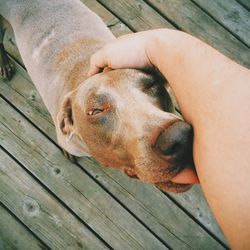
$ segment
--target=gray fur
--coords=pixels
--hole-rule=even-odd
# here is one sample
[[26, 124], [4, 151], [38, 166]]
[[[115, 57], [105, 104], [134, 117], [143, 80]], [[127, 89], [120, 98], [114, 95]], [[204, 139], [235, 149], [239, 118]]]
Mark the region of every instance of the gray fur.
[[[45, 104], [53, 117], [54, 121], [60, 104], [65, 95], [72, 90], [64, 86], [62, 77], [79, 61], [86, 61], [87, 65], [91, 54], [106, 43], [115, 38], [105, 26], [100, 18], [86, 7], [78, 0], [51, 0], [47, 1], [35, 0], [0, 0], [0, 14], [10, 22], [14, 30], [17, 45], [25, 65]], [[74, 41], [81, 38], [86, 40], [86, 43], [82, 44], [81, 51], [72, 51], [72, 55], [64, 64], [56, 65], [55, 59], [65, 46]], [[100, 44], [88, 44], [88, 38], [98, 40]], [[87, 66], [83, 70], [83, 74], [86, 74]]]

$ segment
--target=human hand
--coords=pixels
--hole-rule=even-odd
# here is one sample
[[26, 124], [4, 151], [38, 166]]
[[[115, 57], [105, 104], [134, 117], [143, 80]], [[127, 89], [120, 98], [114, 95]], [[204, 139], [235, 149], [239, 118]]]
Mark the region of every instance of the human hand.
[[88, 76], [90, 76], [100, 72], [103, 68], [108, 67], [113, 69], [122, 68], [128, 68], [145, 69], [152, 68], [153, 66], [150, 59], [150, 55], [148, 49], [149, 42], [152, 38], [152, 33], [155, 31], [146, 31], [125, 35], [120, 37], [113, 42], [106, 45], [92, 56], [90, 60], [90, 66]]

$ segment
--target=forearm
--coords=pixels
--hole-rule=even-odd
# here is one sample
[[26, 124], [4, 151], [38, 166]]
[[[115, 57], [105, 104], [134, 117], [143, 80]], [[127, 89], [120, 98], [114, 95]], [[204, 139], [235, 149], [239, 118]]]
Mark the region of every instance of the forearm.
[[173, 30], [162, 29], [153, 31], [150, 39], [147, 45], [147, 53], [153, 65], [155, 65], [168, 80], [173, 90], [185, 119], [192, 123], [196, 123], [196, 118], [200, 119], [198, 113], [203, 112], [218, 112], [218, 108], [217, 104], [221, 101], [221, 94], [226, 88], [230, 89], [235, 83], [239, 84], [239, 81], [244, 81], [248, 74], [249, 78], [249, 72], [244, 68], [231, 60], [210, 46], [196, 38], [185, 33]]
[[214, 49], [199, 40], [184, 33], [167, 30], [163, 30], [154, 34], [152, 39], [148, 44], [148, 53], [151, 61], [162, 73], [168, 80], [173, 90], [185, 119], [194, 126], [194, 159], [200, 182], [210, 205], [217, 219], [234, 248], [243, 248], [250, 245], [250, 217], [249, 213], [250, 205], [249, 197], [250, 189], [250, 158], [249, 154], [250, 142], [250, 71], [234, 62]]

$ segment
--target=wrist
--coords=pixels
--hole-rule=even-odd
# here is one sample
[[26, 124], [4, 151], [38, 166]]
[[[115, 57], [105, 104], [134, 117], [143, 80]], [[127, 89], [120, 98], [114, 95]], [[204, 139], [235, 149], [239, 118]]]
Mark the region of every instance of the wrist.
[[[149, 35], [149, 39], [147, 41], [145, 50], [148, 57], [148, 59], [151, 63], [151, 64], [157, 68], [163, 73], [162, 70], [165, 71], [167, 68], [171, 68], [171, 66], [174, 62], [181, 54], [182, 49], [181, 48], [181, 44], [185, 43], [186, 40], [189, 35], [181, 31], [174, 30], [170, 29], [156, 29], [158, 30], [154, 30], [150, 31]], [[162, 68], [164, 65], [164, 70]]]

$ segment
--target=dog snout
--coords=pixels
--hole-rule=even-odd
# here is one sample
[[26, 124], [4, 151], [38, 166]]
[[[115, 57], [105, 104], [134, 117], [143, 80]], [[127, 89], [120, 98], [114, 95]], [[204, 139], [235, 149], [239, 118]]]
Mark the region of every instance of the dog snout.
[[181, 121], [176, 121], [178, 122], [175, 122], [161, 133], [158, 137], [154, 146], [158, 154], [159, 154], [164, 157], [167, 157], [174, 161], [174, 163], [184, 165], [191, 161], [192, 159], [193, 134], [193, 130], [191, 126], [185, 122]]

